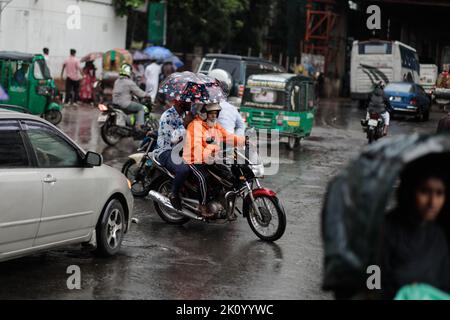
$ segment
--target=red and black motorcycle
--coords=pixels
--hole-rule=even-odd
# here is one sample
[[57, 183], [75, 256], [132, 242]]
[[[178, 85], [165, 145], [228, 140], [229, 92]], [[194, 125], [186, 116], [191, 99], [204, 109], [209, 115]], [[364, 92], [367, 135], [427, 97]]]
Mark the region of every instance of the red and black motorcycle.
[[[248, 143], [243, 151], [236, 148], [226, 150], [221, 152], [223, 156], [220, 160], [207, 167], [208, 175], [208, 199], [208, 210], [216, 215], [211, 219], [206, 219], [200, 215], [198, 198], [199, 190], [195, 177], [189, 177], [181, 191], [182, 205], [182, 210], [175, 209], [168, 198], [170, 193], [174, 175], [161, 165], [154, 156], [153, 160], [153, 170], [152, 185], [149, 195], [159, 216], [167, 223], [181, 225], [192, 219], [207, 222], [224, 222], [237, 220], [237, 213], [246, 218], [253, 232], [261, 239], [267, 241], [276, 241], [284, 234], [286, 226], [286, 217], [284, 209], [274, 191], [262, 187], [259, 180], [264, 174], [264, 167], [256, 153], [252, 157]], [[243, 200], [242, 210], [236, 206], [238, 198]]]

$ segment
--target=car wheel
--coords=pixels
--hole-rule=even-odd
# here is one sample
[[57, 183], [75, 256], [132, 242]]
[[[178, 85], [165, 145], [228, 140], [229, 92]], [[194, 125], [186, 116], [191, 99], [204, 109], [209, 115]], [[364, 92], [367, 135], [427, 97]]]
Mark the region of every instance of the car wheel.
[[120, 202], [113, 198], [106, 206], [96, 226], [96, 234], [97, 246], [96, 253], [101, 256], [114, 256], [120, 249], [124, 234], [126, 224], [124, 210]]

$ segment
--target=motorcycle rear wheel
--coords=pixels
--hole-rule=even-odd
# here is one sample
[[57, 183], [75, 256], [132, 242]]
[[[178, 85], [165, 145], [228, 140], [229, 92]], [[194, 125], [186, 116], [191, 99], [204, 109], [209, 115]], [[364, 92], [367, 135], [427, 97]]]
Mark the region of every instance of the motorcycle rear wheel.
[[[182, 225], [188, 222], [190, 219], [184, 216], [182, 216], [172, 211], [168, 210], [155, 201], [153, 203], [156, 211], [163, 221], [169, 224], [178, 225]], [[155, 181], [154, 185], [157, 185], [156, 191], [161, 194], [167, 197], [170, 195], [172, 184], [172, 180], [165, 178], [160, 179], [162, 180]]]
[[116, 126], [112, 125], [108, 122], [106, 122], [101, 128], [101, 135], [104, 142], [110, 146], [115, 146], [121, 139], [123, 137], [115, 132], [117, 128]]
[[[285, 232], [286, 226], [286, 216], [284, 210], [277, 197], [273, 197], [265, 195], [255, 196], [255, 204], [257, 205], [262, 217], [258, 216], [251, 203], [247, 203], [247, 220], [253, 232], [262, 240], [272, 242], [281, 238]], [[273, 226], [273, 228], [269, 227]], [[273, 229], [273, 231], [269, 230]]]

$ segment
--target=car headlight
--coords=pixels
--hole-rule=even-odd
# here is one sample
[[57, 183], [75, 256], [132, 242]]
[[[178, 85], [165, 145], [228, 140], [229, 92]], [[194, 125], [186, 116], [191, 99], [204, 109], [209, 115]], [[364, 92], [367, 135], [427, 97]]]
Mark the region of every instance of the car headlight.
[[264, 166], [263, 164], [259, 164], [257, 165], [252, 165], [251, 168], [255, 177], [259, 178], [263, 178], [264, 176]]

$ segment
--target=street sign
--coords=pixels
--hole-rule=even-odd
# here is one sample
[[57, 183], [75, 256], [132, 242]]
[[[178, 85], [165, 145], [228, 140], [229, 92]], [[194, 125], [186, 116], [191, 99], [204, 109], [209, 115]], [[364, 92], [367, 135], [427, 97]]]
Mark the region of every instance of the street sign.
[[166, 5], [165, 1], [160, 3], [149, 3], [148, 16], [148, 42], [154, 45], [160, 45], [164, 46], [166, 41]]

